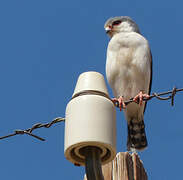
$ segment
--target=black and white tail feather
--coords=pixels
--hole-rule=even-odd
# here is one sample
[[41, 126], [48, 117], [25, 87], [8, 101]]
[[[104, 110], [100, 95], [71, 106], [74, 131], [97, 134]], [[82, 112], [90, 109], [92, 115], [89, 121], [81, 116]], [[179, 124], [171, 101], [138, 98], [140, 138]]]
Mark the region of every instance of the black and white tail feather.
[[127, 146], [127, 150], [130, 151], [140, 150], [140, 151], [145, 149], [147, 146], [147, 140], [145, 131], [145, 127], [144, 120], [142, 119], [136, 119], [135, 118], [131, 119], [128, 123], [128, 133]]

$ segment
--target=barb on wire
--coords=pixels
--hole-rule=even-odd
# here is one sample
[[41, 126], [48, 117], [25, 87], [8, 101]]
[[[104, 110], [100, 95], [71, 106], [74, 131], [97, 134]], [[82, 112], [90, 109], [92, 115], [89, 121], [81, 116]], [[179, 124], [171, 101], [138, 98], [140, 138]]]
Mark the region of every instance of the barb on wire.
[[[178, 90], [175, 86], [173, 89], [173, 90], [160, 93], [152, 93], [148, 99], [144, 98], [143, 101], [148, 101], [152, 99], [152, 98], [156, 98], [160, 100], [167, 100], [171, 99], [171, 104], [173, 107], [174, 103], [174, 98], [177, 92], [183, 91], [183, 88], [179, 89]], [[132, 97], [131, 99], [124, 102], [126, 106], [127, 105], [130, 103], [134, 102]], [[161, 97], [168, 94], [172, 94], [166, 97]], [[118, 101], [115, 105], [117, 107], [119, 107]]]
[[44, 127], [45, 128], [49, 128], [54, 124], [58, 123], [62, 121], [65, 121], [65, 118], [59, 117], [56, 118], [51, 121], [51, 122], [43, 124], [39, 123], [34, 125], [30, 128], [25, 130], [15, 130], [14, 133], [4, 136], [0, 137], [0, 140], [3, 139], [17, 135], [21, 135], [26, 134], [36, 138], [42, 141], [44, 141], [46, 140], [34, 134], [32, 134], [32, 131], [36, 129]]
[[[42, 141], [44, 141], [46, 140], [32, 133], [33, 131], [33, 130], [44, 127], [45, 128], [49, 128], [54, 124], [58, 123], [59, 122], [65, 121], [65, 118], [59, 117], [56, 118], [51, 121], [51, 122], [43, 124], [39, 123], [38, 123], [34, 125], [30, 128], [25, 130], [15, 130], [14, 133], [4, 136], [0, 137], [0, 140], [3, 139], [17, 135], [21, 135], [26, 134], [36, 138]], [[144, 97], [143, 101], [148, 101], [152, 99], [152, 98], [156, 98], [160, 100], [167, 100], [171, 99], [171, 104], [173, 107], [174, 103], [174, 98], [177, 92], [183, 91], [183, 88], [179, 89], [178, 89], [174, 87], [173, 90], [165, 92], [159, 93], [152, 93], [148, 99], [145, 99]], [[127, 105], [132, 102], [134, 102], [133, 99], [134, 98], [129, 99], [131, 100], [125, 101], [125, 105]], [[166, 97], [161, 97], [168, 94], [170, 94], [170, 95]], [[119, 104], [115, 103], [115, 106], [118, 107], [119, 107]]]

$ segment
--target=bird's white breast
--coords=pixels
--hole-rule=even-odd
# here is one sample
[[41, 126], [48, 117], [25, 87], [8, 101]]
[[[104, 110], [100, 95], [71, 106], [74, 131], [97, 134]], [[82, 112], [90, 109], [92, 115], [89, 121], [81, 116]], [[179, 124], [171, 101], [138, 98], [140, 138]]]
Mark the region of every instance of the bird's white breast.
[[133, 97], [141, 90], [145, 91], [145, 93], [148, 93], [150, 80], [150, 74], [151, 68], [150, 70], [151, 59], [149, 46], [147, 41], [144, 37], [137, 33], [133, 32], [127, 32], [125, 33], [120, 33], [113, 36], [108, 45], [107, 56], [106, 67], [106, 71], [107, 79], [113, 91], [115, 97], [122, 96], [126, 99]]

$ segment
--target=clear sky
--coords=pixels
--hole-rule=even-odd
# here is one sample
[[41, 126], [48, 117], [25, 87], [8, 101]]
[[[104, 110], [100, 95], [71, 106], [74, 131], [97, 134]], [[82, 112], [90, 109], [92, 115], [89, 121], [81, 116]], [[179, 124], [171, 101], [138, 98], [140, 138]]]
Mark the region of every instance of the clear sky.
[[[94, 0], [90, 1], [82, 0], [18, 0], [0, 0], [0, 7], [0, 123], [0, 136], [6, 135], [17, 129], [26, 129], [39, 122], [46, 123], [59, 116], [65, 117], [65, 108], [73, 93], [76, 81], [80, 73], [91, 70], [100, 72], [105, 75], [105, 68], [106, 50], [109, 39], [106, 35], [103, 26], [108, 17], [126, 15], [132, 17], [139, 26], [142, 33], [149, 41], [153, 56], [153, 77], [152, 92], [160, 92], [172, 89], [174, 85], [179, 88], [183, 88], [183, 59], [182, 55], [183, 49], [183, 14], [181, 1], [163, 1], [155, 0], [151, 1], [143, 0], [134, 2], [130, 0], [126, 1], [118, 0], [111, 1], [107, 0]], [[76, 167], [64, 158], [64, 122], [47, 129], [39, 129], [34, 133], [46, 139], [44, 143], [27, 135], [11, 137], [0, 141], [0, 177], [4, 180], [24, 180], [41, 179], [48, 180], [52, 179], [83, 180], [84, 167]], [[145, 116], [146, 130], [149, 145], [147, 149], [139, 154], [148, 173], [149, 180], [169, 180], [182, 178], [182, 168], [183, 130], [182, 107], [183, 93], [178, 93], [175, 99], [175, 106], [171, 107], [168, 101], [151, 100], [148, 104]], [[126, 123], [122, 112], [117, 111], [117, 151], [126, 151]], [[109, 87], [110, 96], [112, 95]]]

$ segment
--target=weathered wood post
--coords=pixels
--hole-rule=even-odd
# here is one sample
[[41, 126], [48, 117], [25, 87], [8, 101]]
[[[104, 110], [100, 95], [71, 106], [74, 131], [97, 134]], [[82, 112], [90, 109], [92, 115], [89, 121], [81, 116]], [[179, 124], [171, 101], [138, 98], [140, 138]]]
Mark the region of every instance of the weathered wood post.
[[[147, 174], [143, 166], [143, 164], [139, 157], [136, 153], [130, 154], [127, 152], [119, 152], [116, 156], [114, 160], [103, 166], [102, 165], [103, 177], [104, 175], [104, 180], [146, 180], [148, 179]], [[86, 175], [84, 179], [85, 180], [87, 180]]]

